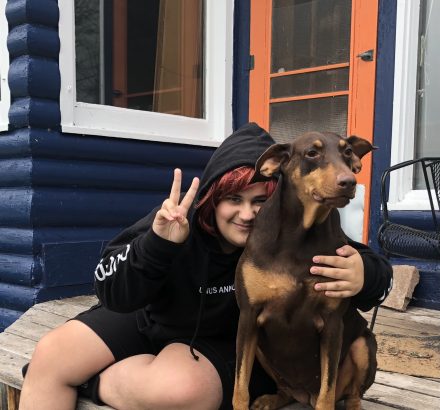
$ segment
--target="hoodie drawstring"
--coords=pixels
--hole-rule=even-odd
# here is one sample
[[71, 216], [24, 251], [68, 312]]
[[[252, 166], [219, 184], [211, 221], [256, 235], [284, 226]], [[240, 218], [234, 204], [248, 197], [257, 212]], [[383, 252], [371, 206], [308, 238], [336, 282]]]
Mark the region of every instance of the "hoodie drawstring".
[[193, 336], [190, 343], [190, 351], [194, 359], [197, 361], [199, 360], [199, 356], [195, 354], [193, 345], [198, 335], [203, 315], [205, 305], [207, 284], [208, 273], [209, 259], [209, 253], [206, 253], [203, 262], [201, 271], [203, 276], [202, 277], [202, 282], [200, 287], [201, 291], [201, 295], [200, 299], [199, 308], [196, 325]]

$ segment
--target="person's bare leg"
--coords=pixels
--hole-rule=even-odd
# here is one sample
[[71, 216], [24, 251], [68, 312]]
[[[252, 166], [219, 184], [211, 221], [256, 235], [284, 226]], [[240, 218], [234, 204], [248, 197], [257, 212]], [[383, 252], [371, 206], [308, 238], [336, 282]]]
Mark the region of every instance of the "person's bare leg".
[[199, 361], [194, 360], [187, 345], [176, 343], [164, 348], [155, 358], [150, 355], [140, 355], [131, 357], [114, 364], [101, 373], [99, 393], [101, 400], [107, 404], [119, 410], [143, 410], [147, 409], [162, 410], [168, 409], [209, 410], [218, 409], [222, 401], [222, 385], [219, 375], [211, 362], [198, 352]]
[[113, 354], [99, 336], [86, 325], [79, 321], [72, 320], [46, 334], [37, 345], [32, 357], [24, 382], [21, 394], [19, 410], [44, 410], [53, 409], [62, 410], [75, 409], [77, 395], [76, 386], [80, 385], [104, 368], [114, 362]]

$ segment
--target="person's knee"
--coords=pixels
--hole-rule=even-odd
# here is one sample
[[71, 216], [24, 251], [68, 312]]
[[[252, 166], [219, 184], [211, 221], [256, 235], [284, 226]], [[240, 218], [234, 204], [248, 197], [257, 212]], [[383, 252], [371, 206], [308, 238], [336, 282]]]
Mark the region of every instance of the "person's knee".
[[59, 337], [57, 332], [51, 331], [40, 339], [35, 348], [32, 356], [31, 361], [30, 368], [34, 369], [37, 367], [44, 366], [45, 371], [50, 371], [51, 368], [55, 368], [59, 367], [59, 363], [58, 359], [62, 359], [65, 356], [62, 351], [62, 345], [60, 345]]
[[182, 377], [178, 376], [168, 380], [154, 380], [150, 387], [145, 389], [141, 399], [148, 408], [162, 408], [165, 404], [165, 408], [175, 408], [196, 409], [201, 408], [205, 409], [218, 408], [221, 401], [221, 391], [209, 387], [205, 385], [204, 381], [192, 378], [187, 375], [182, 375]]
[[75, 323], [75, 321], [71, 321], [53, 330], [43, 337], [37, 344], [32, 357], [26, 377], [35, 377], [54, 378], [60, 383], [76, 386], [82, 383], [108, 365], [114, 361], [113, 356], [107, 347], [95, 333], [81, 323]]
[[124, 408], [130, 400], [130, 405], [125, 408], [142, 409], [146, 408], [169, 409], [217, 409], [220, 405], [222, 398], [222, 391], [221, 387], [183, 372], [175, 371], [159, 377], [152, 374], [151, 370], [146, 367], [144, 371], [139, 371], [135, 374], [129, 371], [127, 367], [121, 366], [115, 366], [115, 368], [110, 367], [103, 373], [101, 378], [100, 393], [101, 399], [113, 406]]

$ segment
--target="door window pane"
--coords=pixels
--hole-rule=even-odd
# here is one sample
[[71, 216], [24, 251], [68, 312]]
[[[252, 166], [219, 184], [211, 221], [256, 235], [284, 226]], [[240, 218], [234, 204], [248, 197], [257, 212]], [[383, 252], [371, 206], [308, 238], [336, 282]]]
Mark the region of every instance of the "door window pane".
[[272, 73], [333, 64], [350, 61], [351, 4], [353, 0], [273, 0], [272, 19], [272, 60], [271, 69]]
[[[421, 31], [419, 43], [419, 71], [417, 97], [416, 135], [415, 146], [415, 157], [418, 158], [428, 156], [440, 156], [440, 135], [438, 130], [440, 129], [440, 78], [439, 74], [440, 66], [440, 43], [438, 40], [440, 36], [440, 2], [433, 0], [423, 0], [421, 12]], [[420, 170], [415, 174], [414, 189], [423, 189], [424, 185], [423, 176]]]
[[203, 87], [204, 62], [203, 57], [204, 38], [203, 15], [203, 0], [115, 0], [111, 1], [99, 0], [75, 0], [75, 29], [77, 101], [98, 104], [102, 104], [141, 110], [180, 115], [198, 118], [204, 118]]
[[337, 96], [339, 97], [320, 98], [270, 104], [270, 133], [277, 142], [289, 142], [291, 137], [295, 137], [309, 131], [319, 131], [334, 132], [345, 137], [347, 130], [347, 116], [348, 96]]

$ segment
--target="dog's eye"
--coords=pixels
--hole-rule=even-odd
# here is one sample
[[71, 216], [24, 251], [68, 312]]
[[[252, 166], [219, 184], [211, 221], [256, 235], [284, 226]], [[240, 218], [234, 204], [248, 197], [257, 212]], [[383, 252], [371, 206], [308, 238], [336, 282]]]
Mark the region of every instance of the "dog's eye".
[[344, 155], [348, 157], [350, 157], [351, 156], [353, 152], [351, 148], [347, 148], [346, 150], [345, 148]]
[[319, 152], [315, 150], [310, 150], [306, 152], [305, 156], [309, 158], [317, 158], [319, 156]]

